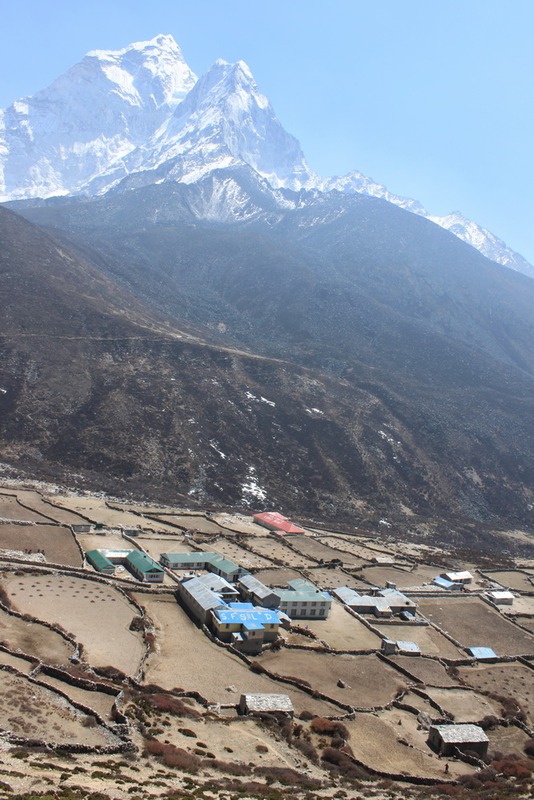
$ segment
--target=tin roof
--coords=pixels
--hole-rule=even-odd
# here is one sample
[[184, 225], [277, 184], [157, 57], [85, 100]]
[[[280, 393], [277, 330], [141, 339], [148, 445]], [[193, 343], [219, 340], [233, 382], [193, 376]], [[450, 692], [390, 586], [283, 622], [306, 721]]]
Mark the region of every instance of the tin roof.
[[488, 742], [489, 740], [485, 732], [480, 726], [472, 724], [453, 724], [449, 725], [437, 725], [431, 726], [430, 731], [436, 730], [439, 734], [443, 742], [454, 744], [455, 743], [462, 744], [480, 742]]
[[479, 646], [474, 647], [468, 647], [467, 650], [470, 655], [479, 660], [490, 659], [498, 658], [495, 653], [491, 648], [487, 647]]
[[214, 613], [223, 624], [239, 624], [249, 629], [260, 629], [266, 624], [279, 624], [279, 618], [276, 612], [259, 606], [255, 606], [250, 603], [232, 603], [215, 610]]
[[86, 552], [86, 557], [95, 568], [102, 570], [115, 570], [115, 565], [99, 550], [95, 549]]
[[264, 598], [270, 595], [274, 595], [275, 594], [274, 590], [268, 587], [254, 576], [250, 574], [245, 574], [239, 578], [238, 583], [240, 584], [260, 598]]
[[219, 596], [209, 589], [206, 585], [200, 578], [195, 577], [181, 582], [180, 591], [187, 593], [197, 602], [204, 611], [220, 607], [224, 607], [225, 603], [221, 600]]
[[326, 592], [320, 590], [310, 582], [302, 578], [299, 578], [288, 581], [289, 589], [285, 590], [276, 589], [275, 594], [280, 598], [281, 602], [307, 602], [312, 601], [327, 602], [331, 602], [331, 596]]
[[457, 572], [450, 572], [444, 573], [442, 577], [444, 577], [449, 580], [453, 582], [470, 582], [473, 578], [472, 574], [468, 571], [459, 571]]
[[161, 566], [154, 561], [151, 557], [146, 554], [139, 551], [133, 550], [128, 555], [126, 559], [127, 562], [143, 573], [163, 573], [164, 571]]
[[436, 576], [432, 581], [433, 584], [442, 588], [449, 589], [454, 588], [457, 584], [441, 576]]
[[282, 694], [243, 694], [240, 699], [240, 703], [245, 705], [249, 711], [265, 712], [280, 711], [289, 713], [293, 713], [293, 705], [289, 696]]
[[400, 653], [421, 653], [420, 646], [413, 642], [409, 641], [401, 640], [397, 640], [396, 644]]
[[303, 529], [293, 524], [288, 518], [277, 512], [265, 512], [253, 516], [253, 520], [257, 523], [271, 529], [279, 530], [285, 533], [306, 533]]

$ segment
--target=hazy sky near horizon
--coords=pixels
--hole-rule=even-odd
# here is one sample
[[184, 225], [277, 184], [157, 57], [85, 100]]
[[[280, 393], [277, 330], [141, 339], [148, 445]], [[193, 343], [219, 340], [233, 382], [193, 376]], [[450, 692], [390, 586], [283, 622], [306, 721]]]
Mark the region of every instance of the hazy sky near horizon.
[[220, 57], [230, 61], [245, 59], [285, 128], [299, 139], [310, 167], [324, 176], [359, 170], [398, 194], [418, 199], [431, 213], [442, 215], [456, 209], [487, 228], [534, 264], [534, 162], [532, 156], [534, 112], [534, 2], [527, 0], [347, 0], [195, 0], [90, 0], [26, 0], [22, 3], [0, 0], [0, 109], [43, 88], [92, 49], [119, 49], [132, 42], [151, 39], [159, 33], [172, 33], [190, 66], [199, 75]]

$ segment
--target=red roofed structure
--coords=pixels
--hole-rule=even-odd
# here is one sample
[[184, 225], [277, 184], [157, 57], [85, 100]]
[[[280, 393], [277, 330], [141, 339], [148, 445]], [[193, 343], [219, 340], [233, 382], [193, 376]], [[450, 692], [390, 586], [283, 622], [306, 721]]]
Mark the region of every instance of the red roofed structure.
[[303, 529], [291, 523], [291, 521], [281, 514], [276, 512], [265, 512], [260, 514], [254, 515], [253, 520], [258, 524], [272, 531], [289, 534], [302, 534], [306, 532]]

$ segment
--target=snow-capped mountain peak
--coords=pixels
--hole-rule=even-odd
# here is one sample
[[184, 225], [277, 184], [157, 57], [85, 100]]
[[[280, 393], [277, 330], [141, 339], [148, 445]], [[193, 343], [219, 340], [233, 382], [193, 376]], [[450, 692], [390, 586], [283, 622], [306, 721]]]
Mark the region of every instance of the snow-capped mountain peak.
[[106, 176], [102, 176], [88, 189], [100, 192], [106, 191], [121, 178], [130, 176], [129, 185], [165, 180], [172, 180], [187, 183], [195, 182], [216, 169], [247, 165], [268, 181], [274, 189], [284, 187], [298, 190], [304, 186], [312, 186], [317, 179], [308, 168], [298, 141], [284, 130], [267, 98], [261, 93], [246, 63], [241, 61], [232, 64], [219, 58], [196, 83], [186, 97], [145, 144], [115, 163]]
[[50, 85], [33, 96], [16, 102], [0, 114], [0, 199], [4, 200], [76, 193], [84, 188], [89, 181], [142, 143], [159, 127], [195, 84], [197, 78], [185, 62], [178, 46], [171, 36], [159, 36], [150, 41], [133, 44], [121, 50], [93, 50]]

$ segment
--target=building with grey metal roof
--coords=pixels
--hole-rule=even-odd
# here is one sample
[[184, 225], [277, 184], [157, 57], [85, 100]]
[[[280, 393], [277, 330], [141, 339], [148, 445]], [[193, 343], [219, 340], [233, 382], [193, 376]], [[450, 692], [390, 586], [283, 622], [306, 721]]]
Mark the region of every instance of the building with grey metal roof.
[[242, 714], [275, 713], [281, 713], [292, 716], [294, 712], [293, 704], [288, 695], [282, 694], [244, 694], [240, 696], [239, 711]]
[[248, 600], [256, 605], [260, 605], [266, 608], [278, 608], [280, 601], [278, 594], [272, 589], [268, 587], [254, 576], [249, 573], [238, 578], [238, 586], [245, 600]]
[[488, 750], [489, 740], [485, 732], [480, 726], [473, 724], [451, 724], [449, 725], [432, 725], [429, 731], [428, 742], [429, 746], [441, 755], [450, 756], [472, 752], [480, 757], [485, 756]]

